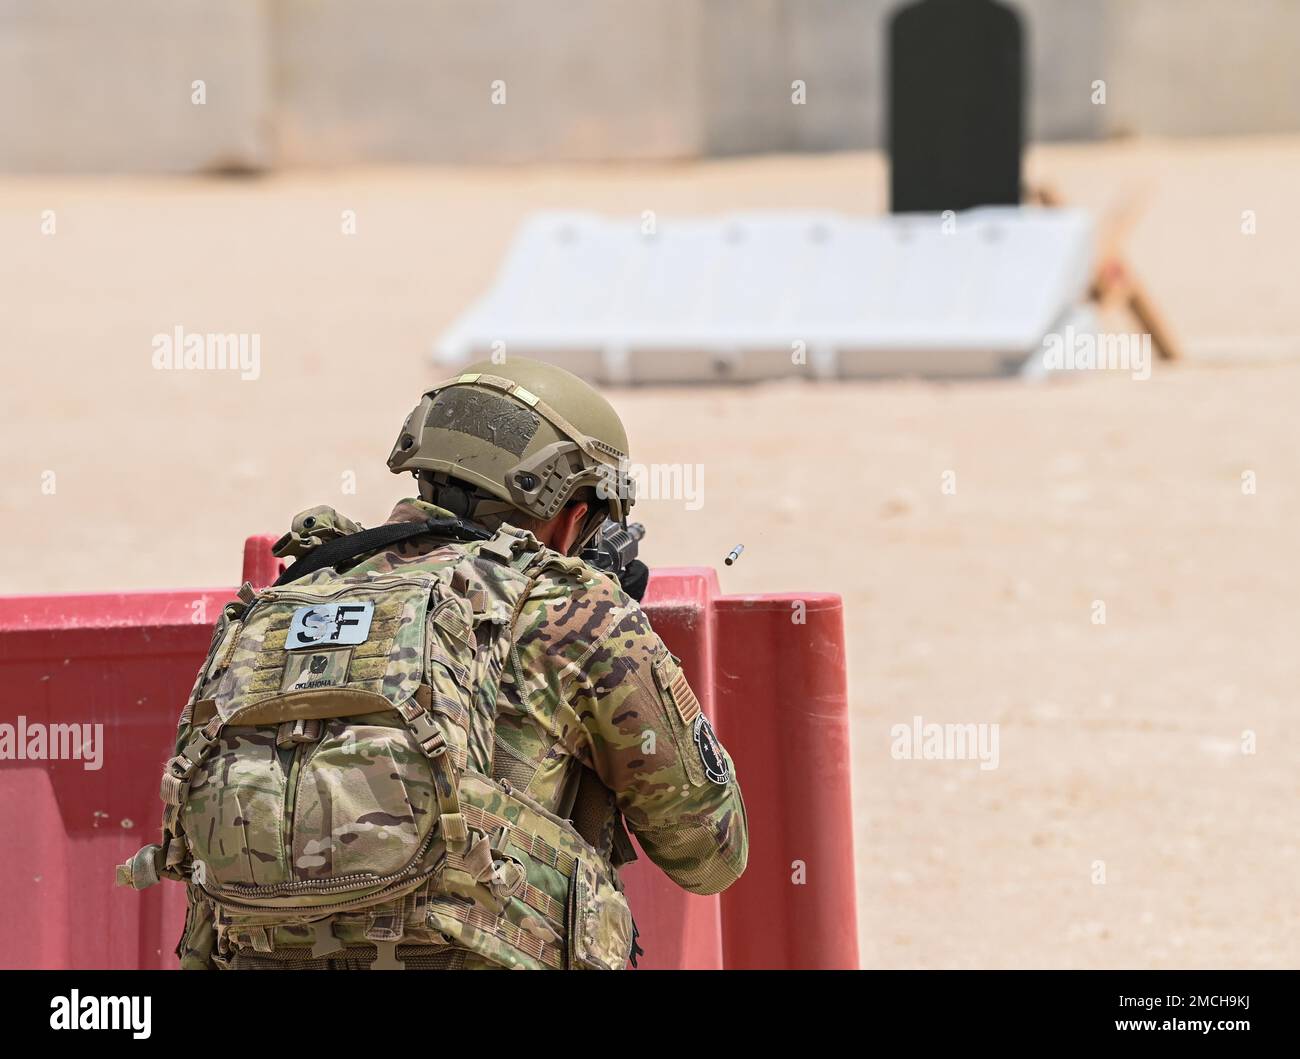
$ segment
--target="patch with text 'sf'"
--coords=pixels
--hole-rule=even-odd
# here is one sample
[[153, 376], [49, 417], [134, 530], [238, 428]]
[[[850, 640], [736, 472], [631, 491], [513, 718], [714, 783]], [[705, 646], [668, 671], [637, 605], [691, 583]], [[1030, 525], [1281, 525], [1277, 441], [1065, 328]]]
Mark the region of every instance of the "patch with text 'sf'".
[[705, 770], [706, 777], [715, 784], [726, 785], [730, 779], [730, 769], [722, 749], [708, 719], [702, 714], [696, 718], [693, 731], [695, 743]]
[[331, 650], [289, 655], [281, 687], [282, 692], [311, 690], [317, 688], [341, 686], [346, 683], [349, 662], [353, 653], [351, 649]]
[[291, 651], [325, 647], [358, 645], [365, 642], [369, 634], [375, 603], [367, 601], [354, 603], [330, 603], [314, 604], [299, 608], [294, 612], [286, 639], [286, 649]]

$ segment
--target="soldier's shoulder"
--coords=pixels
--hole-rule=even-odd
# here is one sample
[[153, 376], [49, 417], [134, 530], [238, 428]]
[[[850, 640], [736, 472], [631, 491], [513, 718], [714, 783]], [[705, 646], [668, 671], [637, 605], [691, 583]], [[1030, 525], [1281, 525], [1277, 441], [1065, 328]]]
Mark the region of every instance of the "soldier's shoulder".
[[579, 556], [569, 556], [542, 545], [530, 567], [530, 572], [536, 576], [536, 587], [544, 591], [577, 593], [603, 590], [611, 585], [617, 587], [617, 583], [605, 573], [588, 563]]
[[623, 640], [634, 640], [653, 635], [643, 611], [614, 578], [577, 557], [566, 556], [544, 548], [531, 571], [536, 577], [521, 611], [517, 639], [521, 650], [563, 655], [567, 660], [581, 662], [587, 654], [617, 634]]
[[568, 556], [544, 546], [530, 565], [529, 573], [533, 579], [527, 604], [550, 603], [553, 607], [557, 603], [570, 602], [574, 605], [589, 608], [608, 606], [620, 608], [633, 603], [615, 577], [575, 556]]

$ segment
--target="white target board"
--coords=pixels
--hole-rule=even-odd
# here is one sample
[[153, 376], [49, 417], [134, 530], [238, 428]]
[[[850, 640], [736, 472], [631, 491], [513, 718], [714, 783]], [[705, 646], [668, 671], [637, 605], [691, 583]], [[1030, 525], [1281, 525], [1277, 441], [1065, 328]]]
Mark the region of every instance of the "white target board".
[[895, 375], [977, 376], [1016, 372], [1083, 300], [1093, 265], [1091, 220], [1083, 210], [993, 207], [954, 214], [860, 217], [828, 212], [762, 211], [699, 218], [663, 217], [608, 218], [589, 213], [543, 212], [523, 222], [493, 287], [437, 341], [435, 356], [449, 369], [492, 356], [528, 356], [551, 361], [594, 381], [644, 383], [809, 376], [826, 378]]

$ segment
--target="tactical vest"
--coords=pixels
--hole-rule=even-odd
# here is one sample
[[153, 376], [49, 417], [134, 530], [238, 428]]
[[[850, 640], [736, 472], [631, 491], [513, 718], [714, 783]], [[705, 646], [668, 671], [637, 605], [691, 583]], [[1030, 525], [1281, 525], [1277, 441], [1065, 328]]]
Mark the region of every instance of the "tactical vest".
[[211, 649], [181, 719], [182, 750], [165, 765], [163, 839], [119, 867], [119, 883], [142, 889], [164, 876], [190, 883], [191, 916], [204, 901], [213, 909], [216, 935], [212, 959], [219, 965], [309, 965], [327, 958], [377, 967], [434, 966], [459, 947], [503, 967], [622, 969], [634, 944], [631, 915], [614, 867], [570, 825], [492, 773], [497, 701], [503, 671], [512, 664], [514, 622], [546, 560], [532, 536], [505, 525], [490, 541], [438, 549], [392, 573], [349, 576], [325, 568], [304, 581], [254, 592], [247, 584], [218, 622]]

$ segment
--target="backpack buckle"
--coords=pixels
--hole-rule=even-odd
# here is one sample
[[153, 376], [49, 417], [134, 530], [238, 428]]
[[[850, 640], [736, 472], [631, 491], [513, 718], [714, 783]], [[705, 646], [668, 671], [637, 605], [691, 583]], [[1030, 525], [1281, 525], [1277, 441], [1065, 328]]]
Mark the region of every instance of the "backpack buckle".
[[428, 713], [422, 710], [406, 720], [422, 752], [429, 758], [437, 758], [446, 752], [448, 747], [444, 734]]
[[175, 807], [180, 806], [188, 790], [190, 782], [198, 769], [198, 763], [182, 753], [167, 761], [164, 767], [160, 788], [160, 798], [165, 805]]
[[503, 523], [494, 536], [485, 541], [480, 547], [480, 552], [485, 553], [508, 565], [524, 552], [537, 552], [543, 547], [532, 533]]

